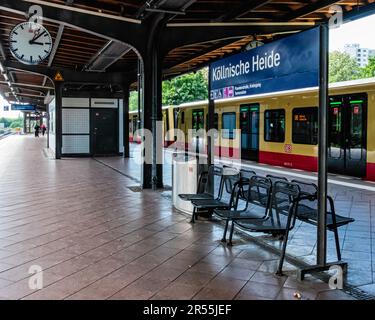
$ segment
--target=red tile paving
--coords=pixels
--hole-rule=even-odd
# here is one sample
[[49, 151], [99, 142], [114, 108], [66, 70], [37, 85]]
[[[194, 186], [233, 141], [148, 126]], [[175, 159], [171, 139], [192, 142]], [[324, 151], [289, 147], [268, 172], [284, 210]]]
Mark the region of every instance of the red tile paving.
[[[45, 140], [28, 136], [12, 136], [0, 142], [0, 298], [9, 299], [295, 299], [293, 295], [297, 291], [301, 293], [303, 299], [351, 299], [341, 291], [328, 291], [328, 286], [311, 277], [302, 283], [295, 281], [295, 269], [288, 266], [287, 276], [281, 278], [274, 275], [273, 268], [278, 257], [251, 243], [242, 242], [231, 249], [221, 243], [222, 226], [217, 223], [200, 221], [194, 225], [189, 224], [189, 217], [174, 211], [171, 201], [159, 192], [134, 192], [127, 188], [135, 185], [134, 181], [91, 159], [68, 159], [57, 161], [48, 158], [43, 151]], [[43, 271], [43, 290], [29, 289], [29, 267], [39, 265]]]

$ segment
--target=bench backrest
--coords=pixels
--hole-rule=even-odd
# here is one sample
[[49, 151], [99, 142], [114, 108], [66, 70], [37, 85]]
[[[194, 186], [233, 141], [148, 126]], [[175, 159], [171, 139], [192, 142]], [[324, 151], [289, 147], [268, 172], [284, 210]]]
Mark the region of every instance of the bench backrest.
[[271, 207], [271, 218], [274, 219], [279, 220], [281, 215], [286, 216], [292, 220], [291, 228], [295, 227], [294, 226], [296, 211], [298, 205], [298, 201], [300, 196], [300, 188], [298, 184], [293, 183], [285, 181], [276, 181], [273, 186], [272, 190]]
[[240, 171], [235, 168], [224, 166], [222, 171], [221, 188], [220, 192], [219, 193], [218, 199], [225, 201], [229, 200], [233, 201], [232, 197], [234, 196], [233, 192], [236, 185], [240, 180]]
[[289, 180], [285, 177], [279, 176], [269, 174], [265, 176], [272, 182], [272, 185], [276, 185], [274, 184], [279, 181], [283, 181], [287, 182]]

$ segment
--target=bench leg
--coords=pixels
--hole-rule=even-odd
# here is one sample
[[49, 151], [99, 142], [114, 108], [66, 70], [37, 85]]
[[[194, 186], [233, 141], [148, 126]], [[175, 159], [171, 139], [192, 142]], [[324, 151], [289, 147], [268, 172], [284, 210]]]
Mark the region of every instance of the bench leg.
[[226, 236], [228, 228], [229, 223], [229, 219], [226, 219], [225, 230], [224, 228], [223, 239], [222, 237], [221, 242], [224, 242], [225, 244], [226, 240]]
[[190, 222], [192, 223], [196, 223], [195, 222], [196, 208], [194, 207], [191, 220]]
[[336, 249], [338, 261], [341, 261], [341, 254], [339, 238], [338, 231], [338, 230], [336, 226], [333, 230], [335, 239]]
[[232, 239], [234, 231], [234, 222], [232, 221], [230, 233], [229, 239], [227, 245], [229, 246], [233, 246]]
[[282, 249], [281, 256], [279, 261], [279, 265], [277, 270], [276, 275], [282, 276], [283, 275], [282, 270], [284, 259], [285, 259], [286, 249], [288, 239], [289, 229], [287, 229], [284, 236]]
[[292, 221], [292, 217], [290, 213], [289, 213], [287, 221], [286, 228], [284, 236], [282, 250], [278, 268], [276, 274], [277, 275], [281, 276], [283, 275], [282, 271], [283, 263], [285, 258], [286, 250], [288, 239], [290, 229]]

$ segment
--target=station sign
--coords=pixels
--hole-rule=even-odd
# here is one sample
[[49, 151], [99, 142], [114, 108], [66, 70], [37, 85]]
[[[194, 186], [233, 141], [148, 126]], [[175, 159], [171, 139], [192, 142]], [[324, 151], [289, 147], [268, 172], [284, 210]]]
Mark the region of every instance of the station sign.
[[215, 62], [210, 65], [210, 70], [211, 84], [210, 93], [211, 99], [223, 99], [258, 94], [298, 89], [318, 86], [319, 80], [319, 28], [317, 27], [293, 35], [253, 49], [245, 52], [233, 55]]
[[14, 111], [34, 111], [36, 110], [36, 106], [31, 104], [11, 104], [11, 110]]

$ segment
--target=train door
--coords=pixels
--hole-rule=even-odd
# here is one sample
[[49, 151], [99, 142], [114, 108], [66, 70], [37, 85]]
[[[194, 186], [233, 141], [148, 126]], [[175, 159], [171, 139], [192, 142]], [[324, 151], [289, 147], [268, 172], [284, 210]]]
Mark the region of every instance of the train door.
[[328, 166], [330, 171], [341, 174], [362, 177], [366, 177], [366, 142], [367, 138], [366, 134], [367, 130], [367, 96], [364, 94], [351, 95], [330, 97], [329, 118], [329, 137]]
[[259, 161], [259, 104], [252, 104], [248, 105], [240, 105], [240, 119], [241, 141], [241, 157], [246, 160]]

